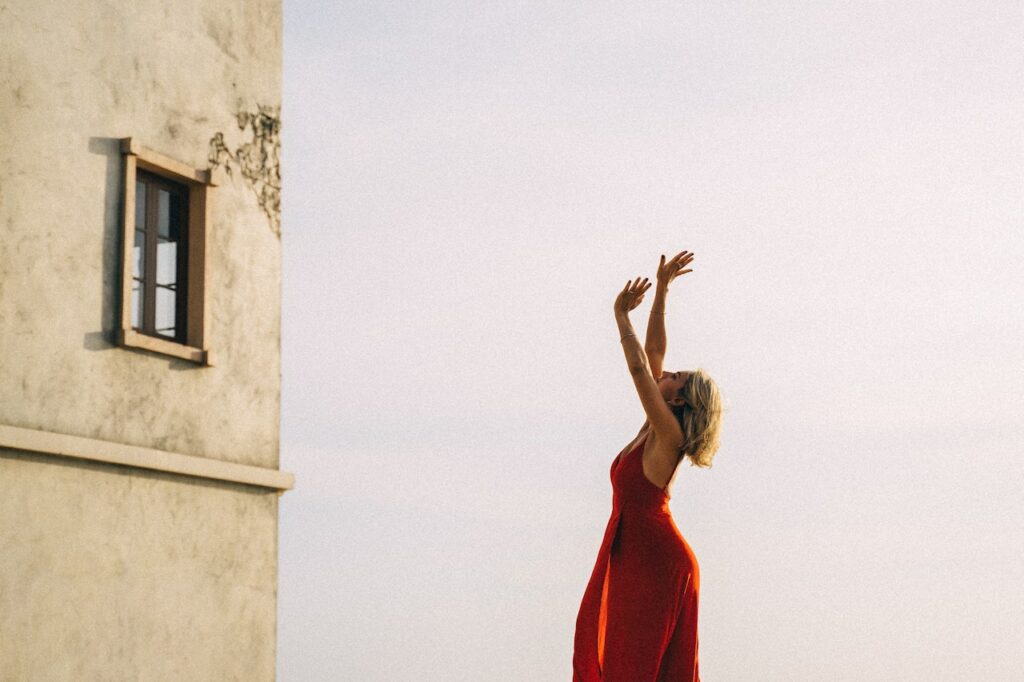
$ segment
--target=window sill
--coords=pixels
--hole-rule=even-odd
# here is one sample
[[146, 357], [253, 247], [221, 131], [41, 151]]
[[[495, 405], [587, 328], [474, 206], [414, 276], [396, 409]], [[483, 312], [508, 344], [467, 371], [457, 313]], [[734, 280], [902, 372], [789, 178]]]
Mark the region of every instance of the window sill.
[[214, 366], [213, 355], [209, 349], [198, 348], [144, 334], [132, 329], [118, 329], [116, 341], [118, 346], [126, 348], [137, 348], [190, 361], [203, 366]]

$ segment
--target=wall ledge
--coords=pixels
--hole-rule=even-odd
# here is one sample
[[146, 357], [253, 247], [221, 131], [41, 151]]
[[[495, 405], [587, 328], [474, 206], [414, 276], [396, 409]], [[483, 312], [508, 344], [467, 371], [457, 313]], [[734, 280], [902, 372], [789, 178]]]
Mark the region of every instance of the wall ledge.
[[246, 484], [272, 489], [281, 493], [294, 487], [294, 474], [283, 471], [229, 462], [107, 441], [0, 424], [0, 446], [14, 449], [72, 458], [172, 473], [187, 476]]

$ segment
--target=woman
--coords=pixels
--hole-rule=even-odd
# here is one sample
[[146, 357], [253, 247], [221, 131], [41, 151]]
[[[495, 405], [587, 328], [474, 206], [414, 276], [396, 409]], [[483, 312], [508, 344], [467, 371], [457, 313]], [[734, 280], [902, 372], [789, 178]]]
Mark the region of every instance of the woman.
[[688, 458], [692, 466], [709, 467], [720, 442], [721, 400], [716, 384], [702, 371], [661, 372], [666, 346], [664, 315], [668, 287], [677, 276], [693, 271], [685, 268], [694, 258], [685, 250], [667, 262], [662, 254], [657, 274], [657, 285], [644, 348], [639, 343], [628, 316], [651, 286], [646, 278], [628, 282], [615, 301], [614, 309], [625, 357], [647, 419], [636, 438], [612, 463], [613, 508], [593, 571], [583, 597], [576, 624], [573, 661], [574, 682], [699, 682], [697, 625], [699, 574], [696, 558], [671, 517], [668, 492], [682, 457]]

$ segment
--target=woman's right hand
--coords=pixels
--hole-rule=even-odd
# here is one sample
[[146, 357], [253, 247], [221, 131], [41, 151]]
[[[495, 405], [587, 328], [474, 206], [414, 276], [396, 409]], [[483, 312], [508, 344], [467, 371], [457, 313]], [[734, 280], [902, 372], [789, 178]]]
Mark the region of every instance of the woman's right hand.
[[682, 269], [693, 260], [694, 254], [687, 251], [682, 251], [666, 263], [665, 255], [662, 255], [657, 272], [657, 281], [659, 289], [667, 290], [668, 285], [678, 276], [692, 271], [692, 269]]
[[614, 308], [616, 315], [626, 315], [635, 308], [642, 302], [645, 292], [652, 286], [647, 277], [642, 279], [639, 277], [632, 281], [627, 281], [625, 288], [618, 295], [614, 304]]

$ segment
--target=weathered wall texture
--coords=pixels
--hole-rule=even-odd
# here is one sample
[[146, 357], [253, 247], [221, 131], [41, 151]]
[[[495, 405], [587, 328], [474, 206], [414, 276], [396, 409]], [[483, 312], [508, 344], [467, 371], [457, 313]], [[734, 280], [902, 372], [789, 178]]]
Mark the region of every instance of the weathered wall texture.
[[[209, 239], [209, 345], [216, 357], [214, 368], [112, 344], [119, 319], [121, 160], [117, 139], [126, 137], [197, 168], [206, 168], [216, 135], [232, 153], [254, 137], [238, 127], [240, 114], [281, 110], [281, 8], [279, 0], [142, 0], [126, 3], [43, 0], [14, 0], [0, 7], [0, 424], [69, 434], [272, 468], [279, 466], [281, 232], [266, 204], [274, 199], [273, 173], [262, 187], [238, 173], [226, 176], [223, 157], [216, 175]], [[277, 495], [260, 489], [0, 449], [0, 680], [72, 679], [263, 680], [274, 676], [276, 611]]]
[[33, 455], [0, 456], [0, 679], [6, 682], [102, 680], [273, 680], [275, 648], [277, 496], [233, 484], [195, 481], [172, 475]]
[[280, 0], [198, 0], [111, 3], [20, 0], [0, 6], [0, 187], [0, 344], [0, 420], [10, 425], [55, 431], [268, 467], [278, 466], [279, 431], [281, 242], [246, 178], [217, 171], [209, 236], [210, 342], [218, 367], [201, 369], [187, 362], [112, 346], [113, 331], [118, 325], [121, 161], [117, 138], [134, 137], [147, 147], [200, 169], [209, 167], [210, 142], [220, 131], [233, 151], [253, 137], [238, 128], [238, 113], [281, 104]]

